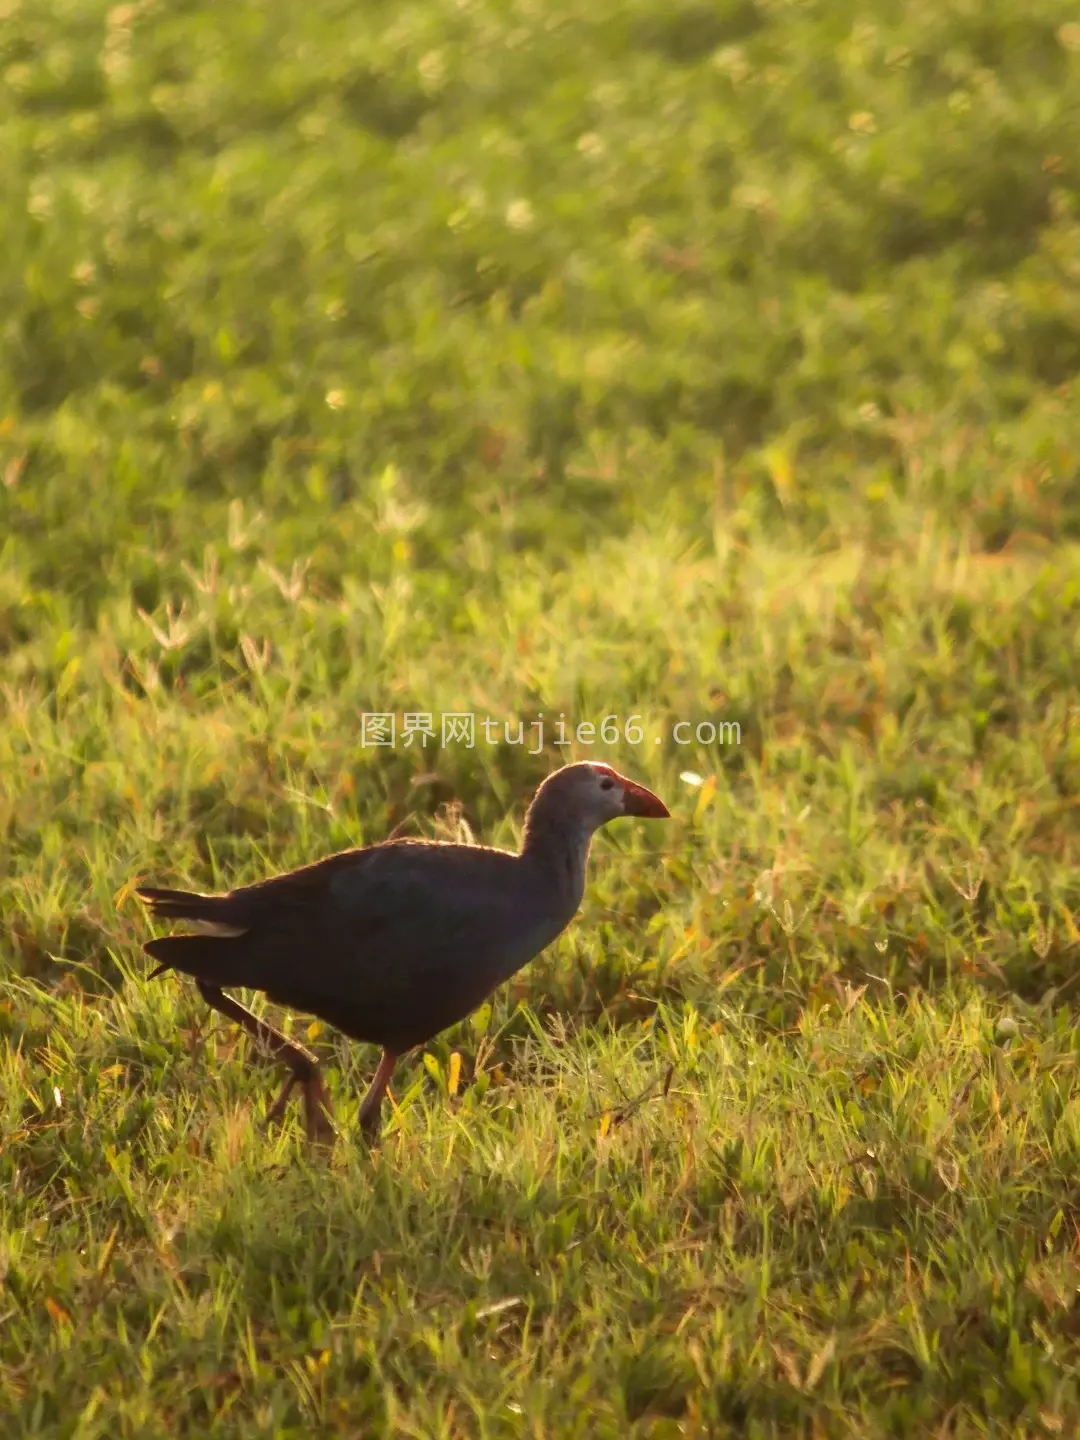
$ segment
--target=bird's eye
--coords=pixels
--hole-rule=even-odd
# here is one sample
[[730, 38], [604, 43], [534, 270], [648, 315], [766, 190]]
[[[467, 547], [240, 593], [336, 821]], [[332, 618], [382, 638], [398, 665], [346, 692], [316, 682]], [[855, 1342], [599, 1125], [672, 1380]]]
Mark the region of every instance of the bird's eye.
[[614, 781], [609, 778], [601, 779], [600, 788], [605, 791], [610, 790], [614, 787]]

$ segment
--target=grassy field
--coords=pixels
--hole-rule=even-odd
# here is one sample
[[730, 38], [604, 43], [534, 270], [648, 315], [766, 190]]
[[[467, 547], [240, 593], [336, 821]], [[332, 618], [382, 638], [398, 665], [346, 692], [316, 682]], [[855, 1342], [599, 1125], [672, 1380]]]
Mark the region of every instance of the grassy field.
[[[5, 1437], [535, 1437], [1076, 1435], [1080, 1429], [1080, 989], [1080, 19], [1071, 0], [716, 0], [597, 0], [584, 20], [555, 0], [275, 0], [218, 7], [207, 0], [0, 0], [0, 1429]], [[147, 980], [136, 880], [222, 888], [390, 833], [472, 833], [513, 846], [532, 787], [565, 756], [605, 758], [662, 793], [674, 812], [666, 825], [620, 822], [598, 840], [579, 921], [483, 1012], [401, 1066], [382, 1147], [370, 1154], [355, 1139], [355, 1111], [376, 1057], [297, 1016], [279, 1018], [323, 1052], [344, 1135], [328, 1157], [307, 1150], [296, 1111], [270, 1135], [262, 1121], [278, 1079], [183, 983]], [[548, 724], [548, 745], [363, 746], [363, 713], [465, 713]], [[559, 750], [549, 721], [640, 717], [641, 737]], [[678, 721], [737, 722], [741, 744], [676, 743]]]

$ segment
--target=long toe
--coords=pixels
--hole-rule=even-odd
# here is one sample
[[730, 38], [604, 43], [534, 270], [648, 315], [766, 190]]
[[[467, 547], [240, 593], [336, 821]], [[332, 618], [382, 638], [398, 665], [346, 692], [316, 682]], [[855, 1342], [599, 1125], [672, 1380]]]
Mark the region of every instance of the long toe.
[[378, 1143], [381, 1131], [381, 1104], [371, 1105], [366, 1103], [361, 1106], [359, 1117], [360, 1132], [364, 1141], [370, 1145], [374, 1145]]
[[287, 1079], [268, 1113], [266, 1122], [267, 1130], [282, 1121], [287, 1103], [297, 1082], [297, 1077], [291, 1074]]
[[332, 1144], [337, 1135], [332, 1120], [332, 1102], [330, 1096], [320, 1075], [317, 1073], [304, 1083], [303, 1088], [306, 1127], [309, 1140], [314, 1143]]

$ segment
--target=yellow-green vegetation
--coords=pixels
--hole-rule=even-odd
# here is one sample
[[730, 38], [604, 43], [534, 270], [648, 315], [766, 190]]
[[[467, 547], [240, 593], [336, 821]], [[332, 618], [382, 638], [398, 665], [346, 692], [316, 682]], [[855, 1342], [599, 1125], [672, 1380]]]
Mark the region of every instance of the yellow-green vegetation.
[[[1080, 1429], [1080, 1105], [1074, 976], [1080, 955], [1080, 21], [1073, 0], [604, 0], [583, 9], [546, 0], [0, 1], [0, 1429], [5, 1437], [450, 1437], [1072, 1435]], [[585, 721], [641, 715], [642, 743], [578, 746], [658, 790], [675, 812], [664, 825], [618, 822], [598, 840], [580, 921], [482, 1013], [402, 1064], [381, 1149], [357, 1144], [354, 1112], [376, 1056], [317, 1032], [344, 1135], [328, 1158], [307, 1150], [296, 1113], [272, 1135], [261, 1122], [279, 1078], [174, 978], [147, 983], [134, 880], [223, 888], [404, 828], [515, 844], [530, 790], [564, 752], [507, 745], [362, 747], [361, 714], [386, 711]], [[742, 744], [675, 744], [678, 720], [738, 722]]]

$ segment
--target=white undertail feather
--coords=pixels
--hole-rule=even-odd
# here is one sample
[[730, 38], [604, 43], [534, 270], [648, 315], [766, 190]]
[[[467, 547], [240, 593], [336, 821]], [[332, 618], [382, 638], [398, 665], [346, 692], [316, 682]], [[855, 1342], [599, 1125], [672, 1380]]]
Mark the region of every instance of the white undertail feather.
[[221, 922], [201, 920], [192, 920], [188, 922], [196, 933], [217, 938], [238, 938], [247, 933], [249, 927], [242, 927]]

